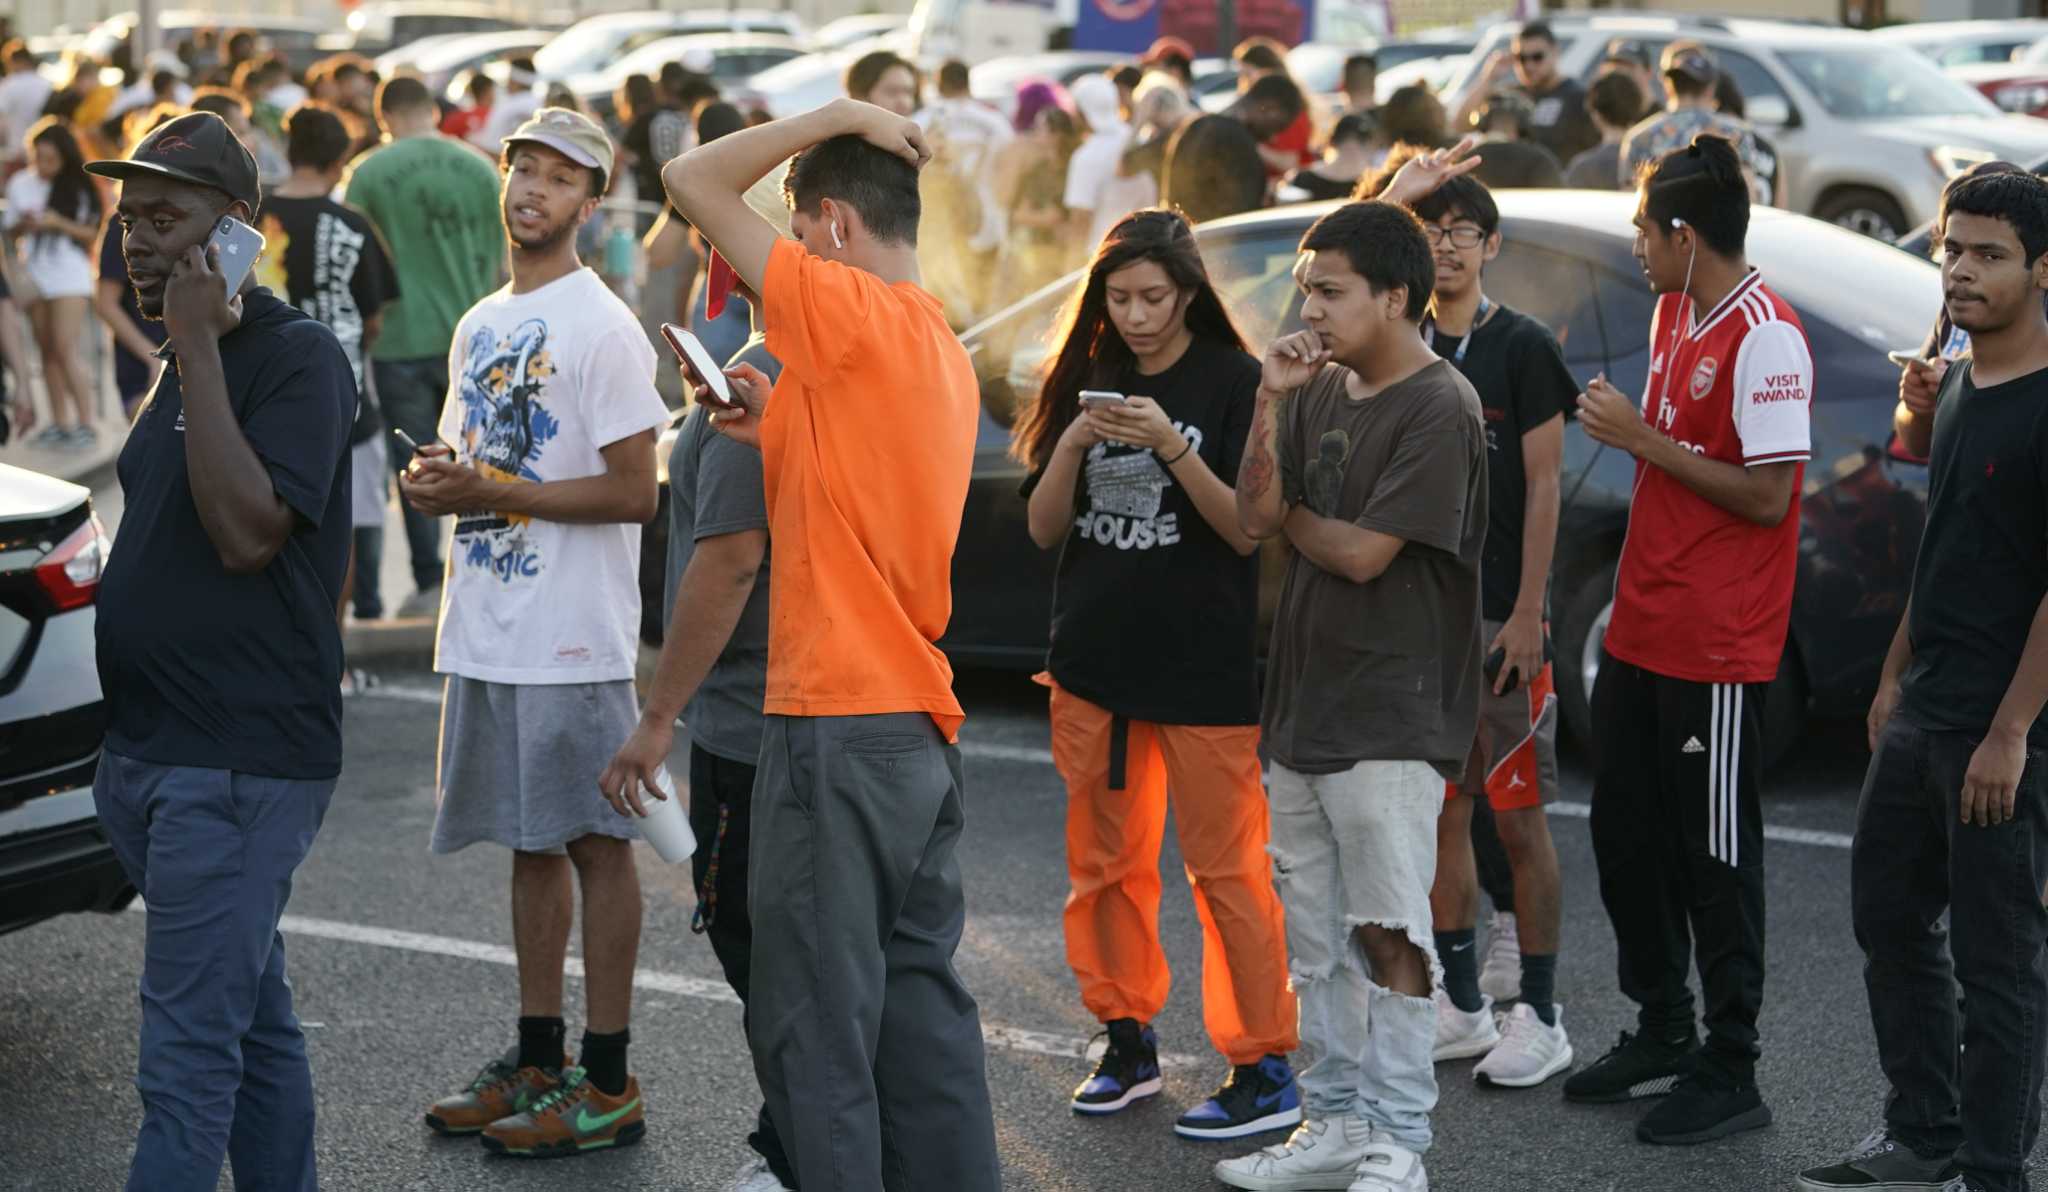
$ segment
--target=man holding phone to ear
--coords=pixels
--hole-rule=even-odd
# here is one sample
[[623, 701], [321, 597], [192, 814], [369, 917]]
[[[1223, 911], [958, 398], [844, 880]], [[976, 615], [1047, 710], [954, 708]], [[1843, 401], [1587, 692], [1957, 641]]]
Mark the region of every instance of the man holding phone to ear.
[[[951, 964], [966, 916], [956, 851], [965, 820], [957, 734], [963, 717], [938, 640], [950, 615], [950, 566], [970, 478], [980, 399], [971, 363], [917, 273], [918, 171], [931, 156], [916, 123], [867, 104], [846, 100], [701, 146], [663, 169], [670, 200], [763, 299], [768, 348], [785, 366], [771, 400], [762, 374], [744, 366], [729, 373], [743, 408], [716, 416], [719, 431], [761, 447], [776, 571], [770, 594], [764, 738], [753, 801], [753, 854], [779, 862], [754, 868], [749, 885], [754, 930], [749, 1038], [769, 1110], [803, 1188], [882, 1187], [884, 1172], [915, 1172], [917, 1186], [984, 1192], [1001, 1187], [978, 1009]], [[745, 202], [744, 192], [792, 156], [785, 188], [795, 240], [784, 239]]]
[[[134, 1192], [211, 1192], [228, 1157], [240, 1183], [309, 1192], [316, 1187], [313, 1088], [277, 928], [297, 869], [317, 834], [341, 767], [341, 637], [333, 612], [348, 559], [351, 532], [348, 434], [357, 402], [351, 363], [331, 330], [283, 302], [205, 244], [226, 217], [247, 222], [261, 199], [254, 157], [217, 116], [200, 113], [170, 121], [140, 143], [129, 160], [91, 162], [89, 171], [122, 183], [116, 217], [142, 316], [165, 325], [170, 363], [138, 415], [118, 465], [128, 513], [99, 590], [97, 659], [109, 720], [94, 796], [101, 822], [125, 871], [147, 904], [138, 1085], [145, 1111], [128, 1186]], [[228, 229], [251, 248], [243, 222]]]

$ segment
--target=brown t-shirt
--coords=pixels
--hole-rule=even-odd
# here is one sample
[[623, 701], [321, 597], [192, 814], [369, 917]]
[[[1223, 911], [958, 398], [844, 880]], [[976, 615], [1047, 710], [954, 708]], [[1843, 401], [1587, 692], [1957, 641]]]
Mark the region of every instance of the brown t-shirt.
[[1349, 370], [1333, 364], [1286, 402], [1278, 440], [1283, 500], [1407, 541], [1382, 575], [1362, 585], [1325, 571], [1297, 552], [1291, 557], [1276, 618], [1264, 703], [1263, 738], [1271, 760], [1302, 774], [1339, 773], [1365, 760], [1421, 760], [1450, 778], [1462, 772], [1474, 738], [1482, 667], [1480, 631], [1480, 561], [1487, 517], [1487, 475], [1481, 407], [1474, 389], [1450, 363], [1440, 361], [1366, 400], [1348, 396]]

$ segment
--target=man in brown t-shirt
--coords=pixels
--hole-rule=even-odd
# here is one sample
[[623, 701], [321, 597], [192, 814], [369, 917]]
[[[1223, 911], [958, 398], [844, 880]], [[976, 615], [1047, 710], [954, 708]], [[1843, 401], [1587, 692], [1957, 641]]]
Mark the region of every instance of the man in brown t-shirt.
[[[1293, 548], [1272, 642], [1262, 724], [1271, 769], [1272, 842], [1301, 1009], [1302, 1037], [1321, 1058], [1300, 1075], [1306, 1121], [1285, 1145], [1218, 1165], [1218, 1178], [1236, 1187], [1314, 1186], [1350, 1170], [1353, 1191], [1421, 1192], [1437, 1092], [1432, 1064], [1437, 1015], [1430, 991], [1437, 974], [1429, 902], [1444, 781], [1461, 773], [1476, 727], [1481, 666], [1479, 565], [1488, 502], [1479, 398], [1462, 375], [1427, 346], [1419, 330], [1435, 278], [1432, 251], [1414, 215], [1386, 201], [1345, 206], [1318, 221], [1302, 242], [1303, 318], [1310, 330], [1277, 341], [1265, 356], [1254, 426], [1237, 485], [1240, 520], [1254, 538], [1285, 532]], [[1367, 971], [1347, 961], [1355, 948]]]

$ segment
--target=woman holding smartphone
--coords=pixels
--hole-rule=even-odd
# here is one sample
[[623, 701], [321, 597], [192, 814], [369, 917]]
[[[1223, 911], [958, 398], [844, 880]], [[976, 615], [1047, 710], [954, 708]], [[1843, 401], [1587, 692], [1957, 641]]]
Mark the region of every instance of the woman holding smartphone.
[[1108, 1115], [1161, 1090], [1158, 1043], [1149, 1024], [1165, 1004], [1171, 975], [1158, 938], [1159, 862], [1169, 790], [1203, 934], [1203, 1002], [1207, 1032], [1233, 1069], [1215, 1095], [1180, 1118], [1175, 1132], [1192, 1138], [1233, 1138], [1299, 1123], [1301, 1103], [1287, 1056], [1298, 1044], [1295, 1001], [1288, 988], [1283, 918], [1266, 856], [1267, 821], [1259, 758], [1254, 658], [1258, 568], [1255, 543], [1239, 530], [1232, 483], [1249, 434], [1260, 373], [1208, 278], [1189, 223], [1177, 212], [1154, 209], [1131, 214], [1108, 232], [1066, 317], [1040, 396], [1017, 425], [1012, 452], [1028, 466], [1029, 532], [1042, 549], [1060, 548], [1048, 669], [1054, 759], [1069, 792], [1067, 844], [1071, 889], [1064, 916], [1068, 956], [1086, 1005], [1106, 1027], [1109, 1049], [1071, 1101], [1076, 1113]]

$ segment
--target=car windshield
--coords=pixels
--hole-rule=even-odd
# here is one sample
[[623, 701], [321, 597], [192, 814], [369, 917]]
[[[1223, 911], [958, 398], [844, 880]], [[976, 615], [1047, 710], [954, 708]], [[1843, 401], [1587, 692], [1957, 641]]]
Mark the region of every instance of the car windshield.
[[[534, 55], [535, 70], [544, 78], [561, 79], [589, 72], [603, 66], [605, 59], [622, 49], [622, 42], [631, 36], [628, 29], [617, 22], [591, 21], [576, 25], [552, 39]], [[660, 27], [664, 32], [670, 27], [664, 22]]]
[[1903, 48], [1860, 45], [1854, 48], [1781, 50], [1778, 56], [1830, 114], [1843, 119], [1862, 120], [1997, 114], [1996, 108], [1979, 93], [1947, 76], [1920, 55]]

